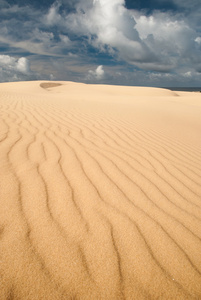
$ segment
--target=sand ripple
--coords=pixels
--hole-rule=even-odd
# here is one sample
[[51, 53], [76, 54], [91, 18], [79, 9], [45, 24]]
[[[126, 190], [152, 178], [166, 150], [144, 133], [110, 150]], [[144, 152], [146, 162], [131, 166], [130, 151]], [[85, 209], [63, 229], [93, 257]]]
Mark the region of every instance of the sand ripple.
[[68, 82], [23, 82], [1, 84], [0, 89], [0, 276], [0, 299], [48, 300], [67, 299], [201, 299], [201, 136], [201, 95], [194, 93], [177, 93], [162, 89], [98, 86], [79, 84]]

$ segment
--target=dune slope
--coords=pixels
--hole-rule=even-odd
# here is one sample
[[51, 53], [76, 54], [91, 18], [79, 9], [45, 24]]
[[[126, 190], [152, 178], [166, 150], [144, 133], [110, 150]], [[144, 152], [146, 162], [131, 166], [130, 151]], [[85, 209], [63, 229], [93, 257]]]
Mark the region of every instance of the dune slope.
[[164, 89], [89, 85], [70, 82], [37, 82], [0, 83], [0, 299], [40, 300], [75, 299], [201, 299], [201, 124], [201, 94], [172, 92]]

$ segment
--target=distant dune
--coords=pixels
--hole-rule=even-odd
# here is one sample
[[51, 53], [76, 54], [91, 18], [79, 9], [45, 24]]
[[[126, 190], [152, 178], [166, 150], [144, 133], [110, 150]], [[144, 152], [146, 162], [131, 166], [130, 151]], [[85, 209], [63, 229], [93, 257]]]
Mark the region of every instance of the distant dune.
[[66, 299], [95, 300], [187, 299], [201, 299], [201, 93], [179, 92], [155, 88], [91, 85], [69, 82], [56, 82], [35, 81], [31, 82], [0, 83], [0, 300], [62, 300]]

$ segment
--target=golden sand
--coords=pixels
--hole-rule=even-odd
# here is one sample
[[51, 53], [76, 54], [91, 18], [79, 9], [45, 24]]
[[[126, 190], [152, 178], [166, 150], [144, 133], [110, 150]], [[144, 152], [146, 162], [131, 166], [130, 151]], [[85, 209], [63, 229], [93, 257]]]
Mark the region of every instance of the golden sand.
[[0, 300], [39, 300], [90, 299], [94, 300], [145, 299], [201, 299], [201, 94], [195, 93], [173, 92], [165, 89], [95, 85], [88, 85], [70, 82], [36, 82], [0, 83]]

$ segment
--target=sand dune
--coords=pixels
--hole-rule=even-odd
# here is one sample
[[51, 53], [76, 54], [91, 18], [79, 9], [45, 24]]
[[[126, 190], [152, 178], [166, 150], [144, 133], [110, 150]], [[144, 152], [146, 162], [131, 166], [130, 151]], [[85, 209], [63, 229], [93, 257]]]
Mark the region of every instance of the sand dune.
[[88, 85], [70, 82], [36, 82], [0, 83], [0, 300], [30, 300], [85, 299], [201, 299], [201, 116], [201, 94], [195, 93], [173, 92], [166, 89]]

